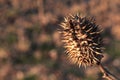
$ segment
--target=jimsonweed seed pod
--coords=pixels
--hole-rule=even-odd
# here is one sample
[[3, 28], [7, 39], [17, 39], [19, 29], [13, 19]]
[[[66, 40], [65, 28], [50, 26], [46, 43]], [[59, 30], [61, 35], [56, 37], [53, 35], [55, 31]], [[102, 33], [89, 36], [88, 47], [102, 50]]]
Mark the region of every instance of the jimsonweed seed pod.
[[63, 28], [60, 31], [60, 32], [62, 36], [62, 41], [64, 44], [64, 46], [66, 50], [65, 52], [67, 53], [68, 57], [72, 63], [76, 64], [80, 66], [81, 66], [81, 65], [85, 67], [87, 66], [91, 66], [97, 64], [99, 64], [100, 63], [103, 56], [102, 54], [103, 52], [103, 44], [101, 34], [102, 30], [100, 29], [98, 25], [96, 25], [95, 20], [93, 17], [83, 17], [78, 14], [74, 14], [76, 15], [70, 15], [64, 18], [64, 21], [59, 25]]

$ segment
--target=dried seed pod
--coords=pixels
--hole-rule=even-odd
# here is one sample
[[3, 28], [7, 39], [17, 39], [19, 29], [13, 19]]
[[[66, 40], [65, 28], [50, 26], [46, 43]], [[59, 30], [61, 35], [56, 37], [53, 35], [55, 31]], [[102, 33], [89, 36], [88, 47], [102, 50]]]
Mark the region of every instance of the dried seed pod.
[[103, 56], [102, 54], [103, 52], [103, 46], [101, 34], [101, 31], [98, 25], [96, 25], [94, 18], [82, 17], [78, 14], [74, 15], [70, 15], [64, 18], [64, 21], [59, 25], [63, 28], [60, 30], [62, 37], [62, 41], [64, 44], [65, 49], [66, 47], [66, 52], [68, 55], [68, 57], [72, 63], [76, 64], [80, 66], [81, 66], [81, 65], [85, 67], [87, 66], [91, 66], [97, 64], [99, 64], [100, 63]]

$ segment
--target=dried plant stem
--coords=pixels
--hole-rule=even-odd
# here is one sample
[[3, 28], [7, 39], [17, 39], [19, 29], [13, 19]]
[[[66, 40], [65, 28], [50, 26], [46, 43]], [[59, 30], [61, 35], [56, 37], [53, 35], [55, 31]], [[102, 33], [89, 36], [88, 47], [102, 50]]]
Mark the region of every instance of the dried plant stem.
[[98, 66], [100, 70], [103, 74], [103, 78], [107, 79], [108, 80], [120, 80], [116, 77], [103, 67], [104, 66], [100, 63], [99, 65], [98, 63]]

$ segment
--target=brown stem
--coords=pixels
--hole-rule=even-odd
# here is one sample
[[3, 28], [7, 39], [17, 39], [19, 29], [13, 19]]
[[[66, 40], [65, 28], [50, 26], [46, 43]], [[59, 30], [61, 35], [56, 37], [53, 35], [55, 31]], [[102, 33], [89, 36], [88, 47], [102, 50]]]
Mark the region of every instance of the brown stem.
[[120, 80], [116, 77], [103, 67], [104, 66], [100, 63], [99, 65], [98, 63], [98, 66], [100, 70], [103, 74], [103, 78], [107, 79], [108, 80]]

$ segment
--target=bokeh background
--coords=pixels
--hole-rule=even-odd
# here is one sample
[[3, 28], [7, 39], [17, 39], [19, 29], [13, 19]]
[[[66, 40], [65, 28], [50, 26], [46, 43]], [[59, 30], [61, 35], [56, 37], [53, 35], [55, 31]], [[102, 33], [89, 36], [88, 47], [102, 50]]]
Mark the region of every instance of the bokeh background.
[[120, 1], [118, 0], [0, 0], [0, 80], [103, 80], [102, 75], [97, 66], [89, 67], [85, 69], [79, 67], [70, 63], [66, 58], [66, 56], [64, 53], [64, 49], [61, 42], [59, 33], [57, 31], [58, 28], [60, 23], [63, 19], [63, 17], [70, 13], [73, 13], [78, 11], [82, 13], [83, 14], [87, 14], [95, 17], [96, 18], [96, 22], [104, 29], [103, 35], [104, 39], [105, 47], [104, 59], [102, 61], [105, 67], [107, 67], [112, 73], [120, 78]]

